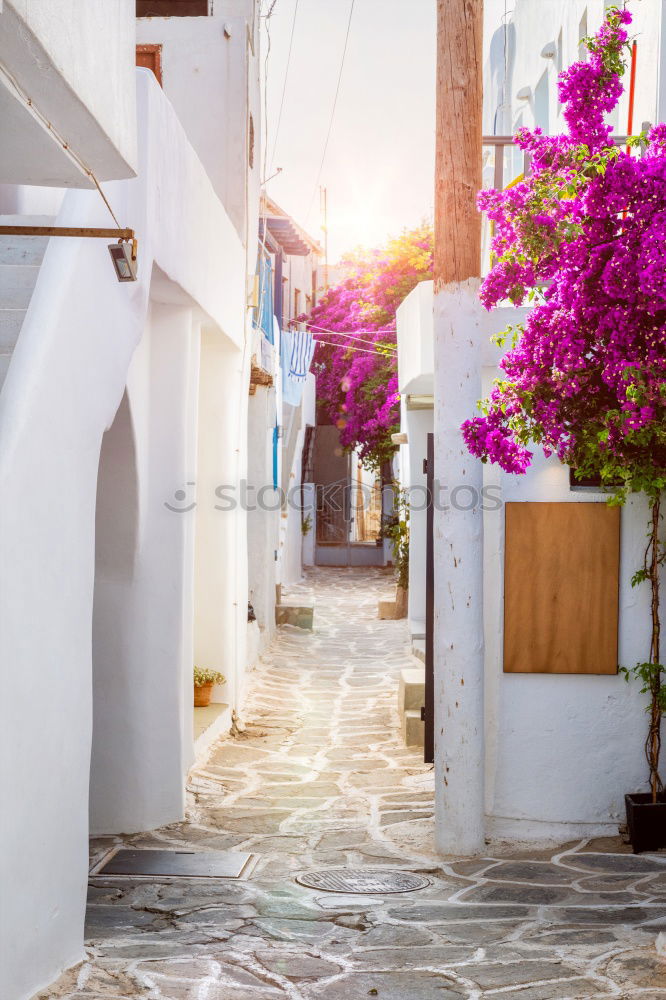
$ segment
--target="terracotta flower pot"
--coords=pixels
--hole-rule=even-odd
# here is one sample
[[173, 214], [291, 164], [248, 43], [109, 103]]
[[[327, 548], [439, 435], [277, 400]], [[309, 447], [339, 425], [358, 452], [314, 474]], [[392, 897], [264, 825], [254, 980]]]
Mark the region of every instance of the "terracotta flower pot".
[[213, 684], [211, 683], [200, 685], [194, 685], [194, 707], [204, 707], [209, 705], [211, 699]]

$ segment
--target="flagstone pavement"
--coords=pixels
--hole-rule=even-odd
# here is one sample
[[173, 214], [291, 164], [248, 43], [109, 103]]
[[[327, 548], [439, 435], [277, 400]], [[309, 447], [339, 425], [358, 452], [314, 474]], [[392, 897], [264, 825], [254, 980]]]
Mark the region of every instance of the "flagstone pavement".
[[[251, 679], [244, 734], [219, 740], [190, 774], [187, 821], [147, 835], [97, 840], [93, 845], [93, 861], [118, 841], [131, 846], [249, 851], [257, 861], [247, 878], [231, 881], [92, 877], [86, 936], [87, 960], [38, 998], [78, 1000], [344, 1000], [377, 996], [382, 1000], [442, 1000], [456, 997], [531, 1000], [616, 997], [649, 1000], [666, 997], [666, 962], [655, 951], [655, 937], [666, 928], [666, 855], [632, 856], [619, 840], [574, 843], [547, 850], [512, 850], [489, 844], [486, 857], [473, 860], [440, 859], [433, 852], [433, 771], [399, 739], [396, 697], [399, 670], [410, 662], [406, 622], [377, 621], [377, 598], [388, 595], [391, 579], [379, 570], [318, 570], [296, 591], [315, 593], [315, 630], [309, 633], [285, 626]], [[426, 874], [431, 884], [421, 891], [396, 895], [344, 896], [301, 887], [294, 876], [307, 870], [344, 867], [399, 868]]]

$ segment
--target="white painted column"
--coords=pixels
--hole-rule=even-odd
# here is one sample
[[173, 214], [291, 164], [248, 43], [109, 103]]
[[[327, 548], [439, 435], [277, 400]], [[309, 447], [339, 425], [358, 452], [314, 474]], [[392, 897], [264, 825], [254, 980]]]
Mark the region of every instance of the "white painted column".
[[483, 515], [481, 509], [482, 463], [467, 452], [459, 426], [474, 413], [481, 394], [481, 350], [484, 337], [480, 320], [482, 308], [477, 298], [478, 280], [472, 279], [465, 282], [447, 285], [434, 295], [435, 415], [435, 501], [434, 526], [435, 598], [434, 644], [435, 708], [436, 843], [441, 854], [474, 855], [484, 850], [484, 649], [483, 626]]

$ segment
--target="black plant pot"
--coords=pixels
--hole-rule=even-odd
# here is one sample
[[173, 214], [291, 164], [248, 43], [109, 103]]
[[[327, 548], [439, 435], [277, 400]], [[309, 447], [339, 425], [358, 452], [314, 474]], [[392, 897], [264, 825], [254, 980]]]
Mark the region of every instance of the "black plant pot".
[[634, 854], [646, 851], [655, 851], [666, 847], [666, 791], [658, 794], [658, 801], [653, 803], [651, 793], [626, 794], [625, 799], [628, 831]]

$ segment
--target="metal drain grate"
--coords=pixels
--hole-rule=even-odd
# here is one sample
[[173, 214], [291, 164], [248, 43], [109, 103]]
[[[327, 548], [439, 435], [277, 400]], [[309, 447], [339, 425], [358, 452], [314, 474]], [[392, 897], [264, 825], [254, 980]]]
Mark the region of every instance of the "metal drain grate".
[[134, 876], [162, 876], [200, 878], [240, 878], [250, 862], [252, 855], [238, 852], [200, 852], [152, 849], [119, 849], [98, 869], [92, 873], [105, 876], [111, 875]]
[[382, 894], [408, 892], [423, 889], [431, 884], [427, 877], [412, 872], [393, 870], [371, 869], [330, 869], [317, 872], [309, 872], [296, 877], [296, 881], [303, 886], [324, 891], [354, 894]]

